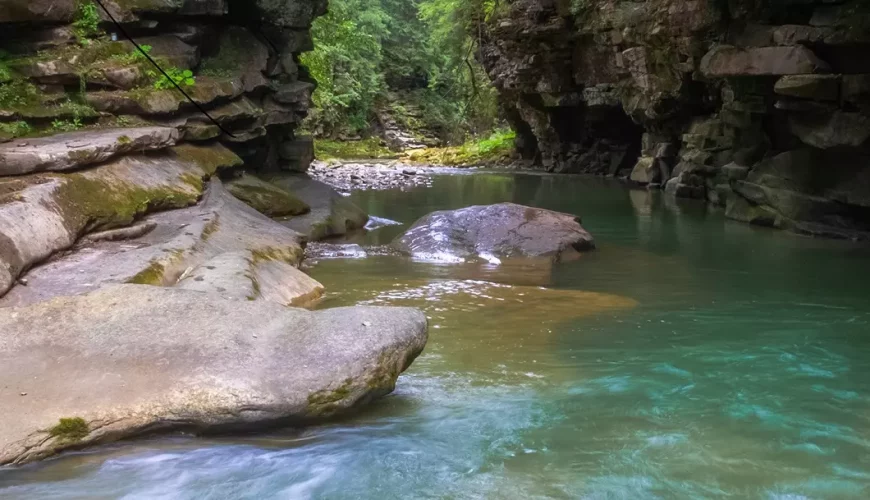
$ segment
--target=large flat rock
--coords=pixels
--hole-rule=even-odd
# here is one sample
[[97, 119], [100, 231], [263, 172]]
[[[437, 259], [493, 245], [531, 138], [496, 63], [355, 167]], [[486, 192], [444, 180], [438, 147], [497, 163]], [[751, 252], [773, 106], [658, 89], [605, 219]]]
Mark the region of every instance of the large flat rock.
[[[189, 208], [166, 211], [149, 216], [132, 229], [131, 237], [124, 239], [122, 231], [115, 230], [94, 234], [62, 256], [25, 274], [27, 285], [14, 287], [5, 297], [0, 298], [0, 307], [24, 306], [58, 297], [88, 293], [107, 284], [134, 283], [212, 292], [229, 298], [272, 301], [283, 305], [306, 306], [319, 299], [324, 290], [323, 286], [297, 269], [302, 257], [301, 235], [263, 215], [236, 199], [225, 190], [220, 181], [212, 179], [201, 202]], [[144, 227], [145, 231], [136, 231], [135, 227]]]
[[159, 154], [126, 156], [99, 167], [76, 173], [27, 176], [0, 181], [0, 295], [4, 294], [22, 273], [60, 251], [68, 249], [82, 236], [90, 232], [126, 226], [150, 212], [190, 206], [198, 202], [204, 190], [203, 179], [210, 177], [218, 168], [237, 165], [239, 158], [222, 146], [216, 144], [208, 146], [181, 145]]
[[453, 262], [482, 259], [498, 264], [501, 259], [526, 258], [542, 258], [554, 261], [562, 260], [594, 248], [594, 241], [591, 235], [584, 230], [577, 216], [508, 203], [486, 206], [474, 206], [458, 210], [435, 212], [420, 219], [406, 232], [390, 244], [394, 249], [417, 258]]
[[89, 294], [6, 311], [0, 317], [0, 452], [0, 465], [27, 463], [64, 451], [124, 439], [147, 433], [181, 430], [199, 432], [257, 428], [263, 425], [310, 423], [341, 413], [392, 391], [398, 376], [423, 349], [427, 339], [426, 317], [419, 310], [398, 308], [346, 308], [315, 312], [287, 308], [266, 302], [235, 301], [200, 292], [135, 285], [120, 285]]
[[173, 128], [161, 127], [141, 127], [77, 132], [33, 139], [23, 139], [0, 145], [0, 176], [26, 174], [45, 171], [60, 171], [71, 170], [103, 162], [126, 153], [160, 150], [176, 145], [179, 141], [179, 131]]

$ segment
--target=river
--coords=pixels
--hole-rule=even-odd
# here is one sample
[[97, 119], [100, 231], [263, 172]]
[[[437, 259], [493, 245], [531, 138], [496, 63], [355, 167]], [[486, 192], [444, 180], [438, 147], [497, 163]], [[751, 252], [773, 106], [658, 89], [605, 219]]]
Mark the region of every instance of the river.
[[[331, 291], [322, 307], [359, 304], [414, 305], [430, 315], [430, 342], [424, 355], [400, 378], [396, 392], [353, 417], [318, 427], [231, 438], [158, 438], [102, 448], [15, 470], [0, 470], [0, 498], [127, 499], [349, 498], [580, 498], [601, 499], [748, 498], [769, 499], [870, 498], [870, 249], [849, 242], [816, 240], [732, 222], [699, 204], [679, 204], [656, 193], [627, 190], [623, 185], [587, 177], [498, 174], [465, 174], [437, 176], [431, 188], [354, 193], [353, 200], [374, 215], [407, 223], [434, 210], [510, 201], [578, 214], [597, 241], [599, 250], [553, 268], [474, 266], [419, 262], [389, 256], [321, 260], [308, 271]], [[404, 229], [396, 225], [373, 231], [360, 239], [366, 244], [384, 244]]]

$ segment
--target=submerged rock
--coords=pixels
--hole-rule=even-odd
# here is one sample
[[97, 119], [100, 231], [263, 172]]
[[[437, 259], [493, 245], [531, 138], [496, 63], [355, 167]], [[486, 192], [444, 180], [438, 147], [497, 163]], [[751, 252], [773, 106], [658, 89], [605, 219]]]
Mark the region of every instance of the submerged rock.
[[572, 215], [508, 203], [486, 206], [475, 206], [458, 210], [431, 213], [418, 221], [407, 231], [390, 245], [400, 252], [423, 259], [458, 261], [481, 259], [497, 264], [504, 258], [544, 258], [554, 261], [559, 261], [581, 252], [594, 249], [593, 237], [583, 229], [577, 217]]
[[146, 433], [175, 431], [216, 432], [267, 425], [312, 423], [333, 416], [393, 391], [397, 377], [423, 349], [427, 339], [427, 320], [419, 310], [399, 308], [342, 308], [319, 312], [290, 309], [265, 302], [234, 301], [192, 291], [123, 284], [83, 296], [60, 299], [30, 307], [14, 309], [0, 315], [0, 372], [5, 388], [0, 397], [0, 464], [21, 464], [42, 459], [62, 451], [125, 439]]

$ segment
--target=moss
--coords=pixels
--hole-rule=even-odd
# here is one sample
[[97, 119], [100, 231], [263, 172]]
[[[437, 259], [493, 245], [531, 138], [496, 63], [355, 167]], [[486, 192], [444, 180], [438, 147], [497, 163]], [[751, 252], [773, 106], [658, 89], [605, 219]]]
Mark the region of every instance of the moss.
[[86, 421], [78, 416], [73, 418], [63, 418], [59, 419], [59, 423], [53, 427], [48, 431], [51, 436], [65, 442], [77, 442], [83, 439], [89, 434], [90, 430]]
[[375, 367], [371, 372], [369, 377], [365, 381], [367, 389], [373, 391], [382, 390], [385, 388], [393, 388], [395, 381], [398, 376], [394, 371], [387, 353], [381, 353]]
[[315, 154], [317, 158], [322, 160], [337, 159], [371, 159], [398, 158], [397, 154], [381, 144], [380, 140], [376, 138], [371, 138], [358, 141], [345, 141], [319, 140], [315, 141]]
[[142, 188], [127, 184], [88, 177], [85, 173], [54, 177], [64, 180], [55, 196], [55, 202], [66, 218], [68, 229], [75, 234], [98, 229], [109, 229], [129, 225], [139, 216], [152, 211], [170, 209], [183, 208], [197, 203], [201, 190], [187, 190], [180, 187], [162, 187]]
[[180, 159], [186, 162], [195, 164], [204, 170], [208, 176], [212, 175], [218, 170], [224, 168], [230, 168], [243, 165], [243, 161], [234, 153], [220, 144], [216, 143], [209, 145], [204, 145], [184, 144], [176, 146], [172, 148], [173, 153]]
[[169, 267], [183, 260], [184, 254], [184, 250], [170, 250], [168, 258], [162, 259], [156, 259], [150, 263], [147, 267], [128, 280], [127, 283], [132, 284], [159, 286], [166, 286], [170, 280], [167, 275]]
[[406, 157], [409, 161], [432, 164], [456, 166], [496, 165], [505, 163], [509, 161], [514, 151], [515, 131], [497, 131], [487, 138], [482, 140], [472, 141], [458, 147], [430, 148], [409, 153]]
[[310, 207], [291, 193], [280, 188], [257, 180], [247, 182], [243, 180], [226, 184], [228, 191], [234, 196], [258, 211], [270, 217], [279, 217], [304, 214], [310, 211]]
[[253, 259], [252, 264], [256, 265], [263, 262], [283, 262], [292, 265], [296, 265], [301, 258], [301, 247], [283, 249], [274, 247], [264, 247], [252, 251]]
[[128, 281], [126, 283], [135, 284], [159, 286], [163, 284], [165, 272], [166, 270], [165, 265], [158, 261], [154, 261], [145, 269], [141, 271]]
[[206, 224], [201, 234], [202, 241], [207, 241], [210, 237], [218, 231], [220, 227], [220, 217], [217, 213], [214, 219]]
[[252, 274], [247, 274], [246, 277], [251, 281], [252, 287], [252, 294], [247, 297], [247, 300], [252, 301], [256, 300], [262, 296], [262, 291], [261, 286], [256, 276]]
[[129, 136], [125, 135], [123, 135], [118, 137], [117, 142], [121, 145], [126, 145], [131, 144], [132, 140]]
[[347, 378], [337, 389], [320, 391], [309, 395], [308, 399], [309, 407], [309, 411], [316, 416], [321, 416], [333, 413], [340, 408], [340, 403], [352, 395], [353, 383], [353, 379]]

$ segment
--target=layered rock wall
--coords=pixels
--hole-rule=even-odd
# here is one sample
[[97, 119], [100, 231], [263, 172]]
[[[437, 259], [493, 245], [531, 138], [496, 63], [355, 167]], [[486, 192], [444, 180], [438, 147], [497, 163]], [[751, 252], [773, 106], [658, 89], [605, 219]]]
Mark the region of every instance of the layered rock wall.
[[829, 236], [866, 238], [870, 222], [870, 65], [863, 55], [870, 47], [870, 4], [860, 0], [517, 0], [499, 5], [488, 22], [479, 56], [499, 91], [505, 112], [519, 135], [519, 149], [527, 159], [551, 171], [624, 176], [679, 197], [705, 199], [726, 209], [728, 216], [746, 222]]
[[[311, 141], [296, 137], [296, 129], [307, 113], [314, 85], [298, 65], [299, 54], [313, 47], [309, 31], [313, 18], [326, 12], [326, 0], [107, 0], [103, 3], [121, 28], [94, 2], [79, 0], [1, 0], [0, 9], [0, 140], [57, 134], [62, 131], [160, 126], [178, 130], [172, 142], [221, 141], [244, 159], [248, 168], [286, 168], [304, 170], [311, 155]], [[148, 60], [126, 39], [126, 31], [173, 77], [178, 75], [187, 93], [221, 125], [217, 126], [170, 84]], [[26, 173], [5, 159], [0, 159], [0, 175]], [[127, 149], [158, 149], [172, 145], [147, 142]]]

